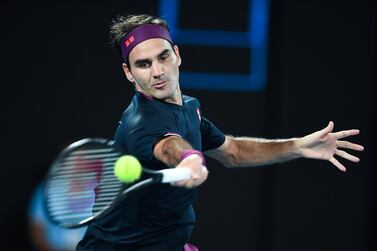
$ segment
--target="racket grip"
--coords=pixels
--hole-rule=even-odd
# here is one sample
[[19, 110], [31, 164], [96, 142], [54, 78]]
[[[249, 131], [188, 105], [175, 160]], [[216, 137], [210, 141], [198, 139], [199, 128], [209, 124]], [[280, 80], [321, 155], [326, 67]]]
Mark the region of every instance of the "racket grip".
[[186, 168], [172, 168], [170, 169], [163, 169], [158, 172], [162, 174], [162, 178], [161, 182], [164, 183], [170, 183], [182, 180], [190, 179], [192, 174], [190, 169]]

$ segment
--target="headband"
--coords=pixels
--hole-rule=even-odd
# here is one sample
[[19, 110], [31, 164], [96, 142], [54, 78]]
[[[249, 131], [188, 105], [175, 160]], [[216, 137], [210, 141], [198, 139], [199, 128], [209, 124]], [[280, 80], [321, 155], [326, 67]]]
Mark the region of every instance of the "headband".
[[121, 46], [122, 56], [126, 63], [128, 60], [129, 55], [133, 48], [143, 41], [154, 38], [161, 38], [166, 40], [173, 44], [172, 40], [167, 29], [164, 27], [160, 25], [154, 24], [145, 24], [139, 26], [135, 28], [131, 31], [122, 39], [121, 44]]

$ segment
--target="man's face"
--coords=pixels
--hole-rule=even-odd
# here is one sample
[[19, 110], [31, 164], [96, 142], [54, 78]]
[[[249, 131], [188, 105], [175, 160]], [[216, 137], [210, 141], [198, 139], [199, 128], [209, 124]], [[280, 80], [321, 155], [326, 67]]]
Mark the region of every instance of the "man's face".
[[149, 39], [135, 46], [129, 55], [129, 60], [130, 68], [125, 64], [122, 65], [128, 79], [135, 84], [136, 89], [150, 96], [168, 102], [176, 103], [180, 100], [179, 77], [179, 67], [181, 63], [181, 59], [179, 55], [178, 47], [174, 46], [174, 52], [170, 43], [164, 39], [158, 38]]

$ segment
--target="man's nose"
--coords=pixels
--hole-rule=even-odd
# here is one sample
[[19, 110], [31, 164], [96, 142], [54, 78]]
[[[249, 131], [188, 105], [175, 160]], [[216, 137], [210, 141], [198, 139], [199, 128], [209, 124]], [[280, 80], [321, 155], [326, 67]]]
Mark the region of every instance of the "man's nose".
[[164, 75], [163, 66], [158, 62], [156, 62], [152, 64], [152, 70], [153, 78], [157, 78], [156, 79], [160, 78]]

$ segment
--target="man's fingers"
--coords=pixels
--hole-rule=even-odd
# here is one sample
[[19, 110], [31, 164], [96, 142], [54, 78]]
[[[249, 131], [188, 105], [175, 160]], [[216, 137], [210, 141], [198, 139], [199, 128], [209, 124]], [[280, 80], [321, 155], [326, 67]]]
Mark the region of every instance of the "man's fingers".
[[171, 183], [172, 186], [176, 186], [183, 187], [187, 185], [185, 184], [189, 181], [187, 180], [180, 180], [182, 181], [178, 181]]
[[176, 186], [188, 188], [193, 188], [200, 185], [207, 179], [208, 175], [208, 170], [205, 166], [201, 166], [201, 167], [192, 172], [192, 176], [191, 178], [186, 180], [182, 180], [177, 182], [172, 183], [171, 185]]
[[203, 176], [204, 174], [207, 178], [208, 175], [208, 171], [209, 172], [207, 168], [205, 168], [207, 167], [202, 165], [201, 168], [201, 172]]
[[204, 166], [203, 165], [199, 168], [195, 168], [195, 171], [192, 172], [192, 179], [196, 180], [200, 178], [204, 175], [208, 174], [208, 169]]
[[347, 141], [343, 141], [339, 140], [337, 142], [337, 147], [342, 148], [343, 148], [359, 151], [363, 151], [364, 149], [365, 148], [361, 145], [355, 144]]
[[346, 172], [346, 168], [337, 160], [333, 157], [332, 157], [328, 160], [340, 170], [344, 172]]
[[336, 139], [339, 139], [355, 135], [359, 134], [361, 132], [357, 129], [353, 129], [349, 130], [346, 130], [337, 132], [332, 134]]
[[171, 185], [173, 186], [182, 187], [189, 188], [189, 189], [194, 187], [197, 186], [195, 181], [192, 179], [188, 179], [190, 180], [185, 180], [172, 183]]
[[354, 162], [359, 162], [360, 160], [359, 158], [350, 154], [349, 154], [346, 152], [342, 150], [336, 150], [335, 154], [348, 160]]

